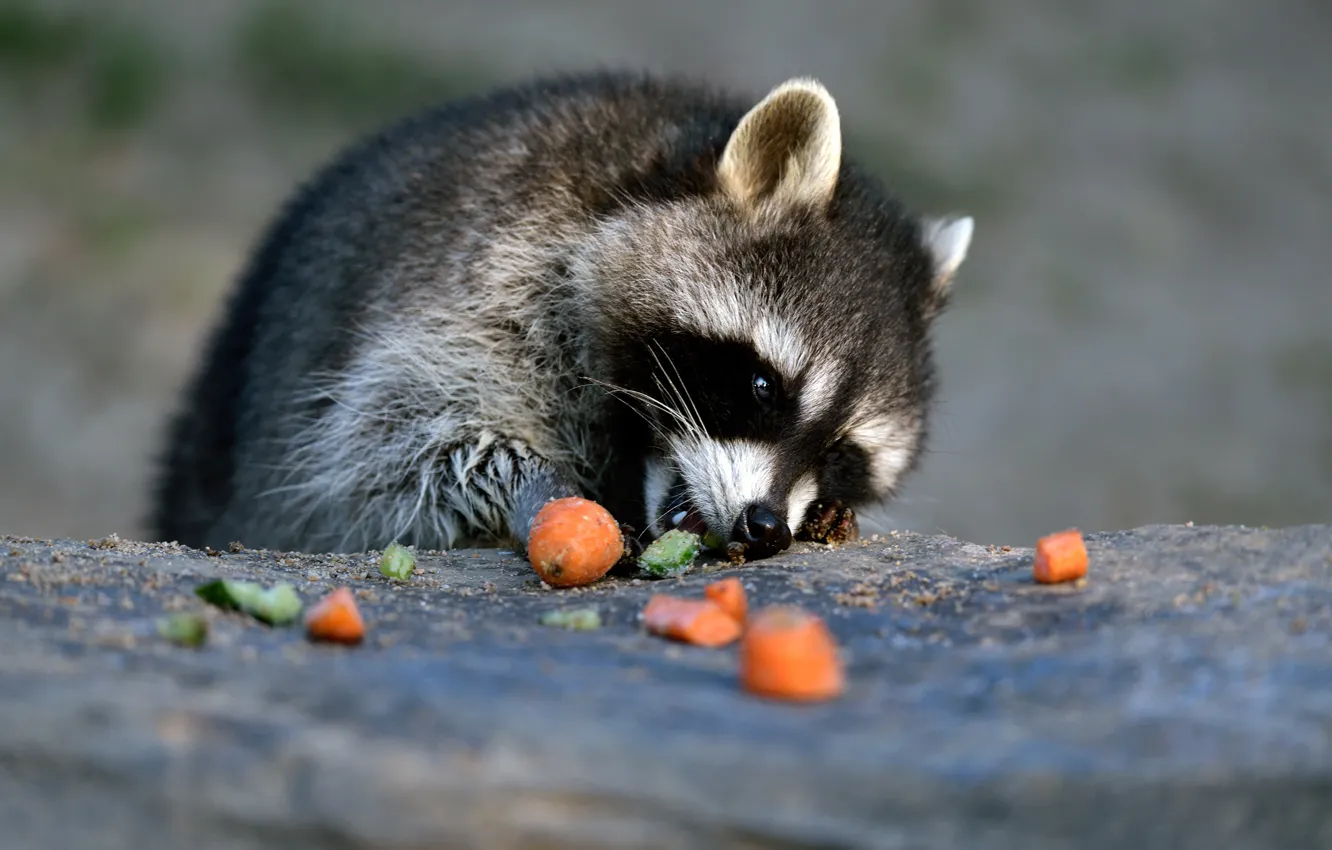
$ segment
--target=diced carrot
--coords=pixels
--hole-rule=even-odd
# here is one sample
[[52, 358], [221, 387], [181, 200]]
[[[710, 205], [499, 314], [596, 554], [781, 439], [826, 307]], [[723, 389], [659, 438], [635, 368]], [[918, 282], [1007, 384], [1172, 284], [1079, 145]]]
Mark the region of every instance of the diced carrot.
[[549, 501], [538, 513], [532, 526], [528, 544], [529, 561], [538, 575], [548, 584], [559, 587], [571, 587], [589, 584], [603, 577], [624, 555], [624, 539], [618, 524], [605, 508], [593, 501], [574, 496]]
[[363, 639], [365, 632], [365, 625], [351, 590], [346, 587], [339, 587], [326, 595], [308, 611], [306, 619], [307, 636], [315, 640], [354, 644], [358, 643]]
[[1035, 581], [1041, 583], [1058, 583], [1076, 580], [1086, 575], [1088, 567], [1088, 557], [1082, 534], [1076, 529], [1068, 529], [1040, 538], [1037, 543], [1033, 567], [1033, 576]]
[[730, 577], [710, 584], [705, 587], [705, 595], [741, 624], [745, 623], [747, 611], [747, 600], [743, 586], [738, 578]]
[[740, 676], [742, 688], [752, 693], [767, 698], [794, 701], [823, 701], [839, 696], [845, 688], [844, 674], [834, 638], [821, 618], [797, 608], [788, 606], [772, 606], [758, 611], [751, 617], [740, 648]]
[[688, 599], [661, 594], [652, 597], [643, 612], [644, 625], [651, 633], [678, 641], [711, 648], [719, 647], [732, 643], [740, 637], [743, 630], [741, 624], [710, 599]]

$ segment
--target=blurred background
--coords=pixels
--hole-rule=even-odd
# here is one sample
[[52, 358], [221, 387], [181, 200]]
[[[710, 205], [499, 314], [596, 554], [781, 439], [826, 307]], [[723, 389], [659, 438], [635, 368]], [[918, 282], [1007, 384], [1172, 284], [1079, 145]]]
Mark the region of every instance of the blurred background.
[[936, 0], [926, 3], [675, 0], [657, 3], [380, 0], [363, 3], [0, 0], [0, 531], [37, 536], [141, 536], [150, 468], [166, 416], [251, 242], [297, 181], [359, 133], [420, 104], [546, 71], [617, 65], [689, 72], [760, 94], [792, 74], [818, 75], [839, 100], [849, 152], [872, 166], [915, 210], [974, 214], [977, 233], [939, 337], [943, 396], [931, 454], [900, 500], [875, 518], [888, 527], [941, 531], [986, 543], [1030, 544], [1036, 535], [1072, 524], [1092, 531], [1182, 520], [1275, 525], [1332, 520], [1332, 6], [1322, 0], [1121, 2], [1082, 0]]

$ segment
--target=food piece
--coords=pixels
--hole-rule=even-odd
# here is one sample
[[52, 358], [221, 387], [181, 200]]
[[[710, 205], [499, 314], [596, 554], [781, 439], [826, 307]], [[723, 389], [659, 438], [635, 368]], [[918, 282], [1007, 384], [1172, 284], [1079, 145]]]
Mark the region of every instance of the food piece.
[[204, 616], [198, 613], [176, 613], [157, 622], [157, 631], [160, 636], [172, 642], [183, 646], [196, 647], [203, 645], [206, 641], [208, 634], [208, 622]]
[[745, 563], [745, 553], [746, 549], [745, 544], [738, 541], [732, 541], [726, 545], [726, 555], [728, 560], [735, 565], [740, 565]]
[[840, 695], [845, 688], [844, 675], [834, 639], [822, 619], [793, 606], [774, 606], [759, 610], [750, 618], [740, 649], [740, 678], [742, 687], [750, 693], [772, 699], [807, 702], [828, 700]]
[[673, 529], [666, 532], [646, 547], [639, 559], [639, 566], [644, 572], [653, 577], [658, 578], [682, 574], [689, 570], [699, 550], [700, 538], [698, 534], [680, 529]]
[[710, 599], [688, 599], [661, 594], [652, 597], [643, 612], [644, 625], [650, 633], [671, 639], [700, 646], [713, 648], [730, 644], [740, 637], [743, 630], [741, 624]]
[[230, 610], [250, 610], [263, 591], [263, 586], [255, 582], [239, 580], [216, 580], [196, 588], [196, 594], [205, 601], [218, 607]]
[[310, 609], [306, 617], [306, 633], [312, 640], [353, 644], [362, 642], [365, 632], [365, 624], [351, 590], [346, 587], [338, 587], [326, 595]]
[[410, 579], [416, 567], [415, 555], [407, 548], [395, 542], [390, 544], [382, 553], [379, 564], [379, 570], [382, 575], [388, 578], [401, 581], [406, 581]]
[[303, 604], [298, 594], [292, 585], [284, 582], [262, 591], [248, 612], [265, 623], [276, 626], [287, 625], [296, 621], [299, 617]]
[[541, 509], [534, 520], [528, 542], [528, 559], [541, 580], [555, 587], [571, 587], [589, 584], [603, 577], [625, 553], [625, 544], [619, 525], [605, 508], [593, 501], [577, 497], [566, 497], [548, 502]]
[[270, 625], [285, 625], [296, 620], [302, 607], [300, 597], [289, 583], [280, 583], [267, 590], [255, 582], [235, 580], [217, 580], [196, 588], [196, 594], [209, 603], [226, 609], [243, 611]]
[[703, 533], [701, 540], [701, 545], [709, 550], [725, 551], [728, 541], [710, 528]]
[[1041, 583], [1058, 583], [1076, 580], [1086, 575], [1088, 566], [1088, 557], [1082, 534], [1076, 529], [1068, 529], [1040, 538], [1037, 543], [1033, 569], [1034, 581]]
[[747, 599], [743, 586], [738, 578], [734, 576], [706, 585], [704, 592], [707, 598], [713, 601], [735, 620], [743, 625], [746, 621], [747, 609]]
[[548, 611], [541, 616], [540, 623], [546, 626], [563, 628], [571, 630], [592, 630], [599, 629], [602, 624], [598, 610], [594, 608], [577, 609], [554, 611]]

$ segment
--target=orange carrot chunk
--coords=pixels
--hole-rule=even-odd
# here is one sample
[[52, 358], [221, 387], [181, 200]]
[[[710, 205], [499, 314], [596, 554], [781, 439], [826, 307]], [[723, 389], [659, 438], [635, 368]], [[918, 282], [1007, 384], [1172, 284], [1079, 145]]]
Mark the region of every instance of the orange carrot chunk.
[[1041, 583], [1058, 583], [1072, 581], [1086, 576], [1088, 565], [1088, 557], [1082, 534], [1076, 529], [1068, 529], [1040, 538], [1037, 543], [1033, 569], [1034, 581]]
[[661, 594], [652, 597], [643, 612], [644, 625], [649, 632], [667, 638], [695, 645], [714, 648], [730, 644], [739, 638], [743, 630], [741, 624], [714, 602], [707, 599], [688, 599]]
[[743, 586], [738, 578], [730, 577], [707, 585], [704, 590], [706, 597], [714, 602], [735, 620], [743, 625], [746, 619], [747, 609], [747, 599]]
[[365, 628], [363, 619], [350, 589], [346, 587], [339, 587], [326, 595], [307, 612], [306, 627], [308, 636], [314, 640], [353, 644], [359, 643], [364, 638]]
[[798, 608], [787, 606], [772, 606], [758, 611], [751, 617], [740, 648], [740, 677], [742, 687], [753, 694], [772, 699], [808, 702], [829, 700], [843, 693], [845, 686], [844, 674], [835, 641], [822, 619]]
[[603, 577], [624, 554], [624, 539], [618, 524], [609, 512], [596, 502], [576, 497], [566, 497], [548, 502], [538, 513], [532, 525], [528, 546], [529, 561], [540, 578], [552, 586], [565, 587], [587, 585]]

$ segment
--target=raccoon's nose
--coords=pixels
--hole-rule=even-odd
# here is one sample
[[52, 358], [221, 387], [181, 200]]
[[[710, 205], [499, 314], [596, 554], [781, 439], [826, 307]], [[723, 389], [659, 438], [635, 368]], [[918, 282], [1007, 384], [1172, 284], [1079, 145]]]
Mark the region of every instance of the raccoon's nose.
[[756, 503], [750, 505], [737, 520], [732, 531], [732, 540], [746, 545], [745, 555], [746, 559], [758, 559], [770, 557], [789, 547], [792, 541], [792, 535], [788, 526], [769, 508], [762, 504]]

